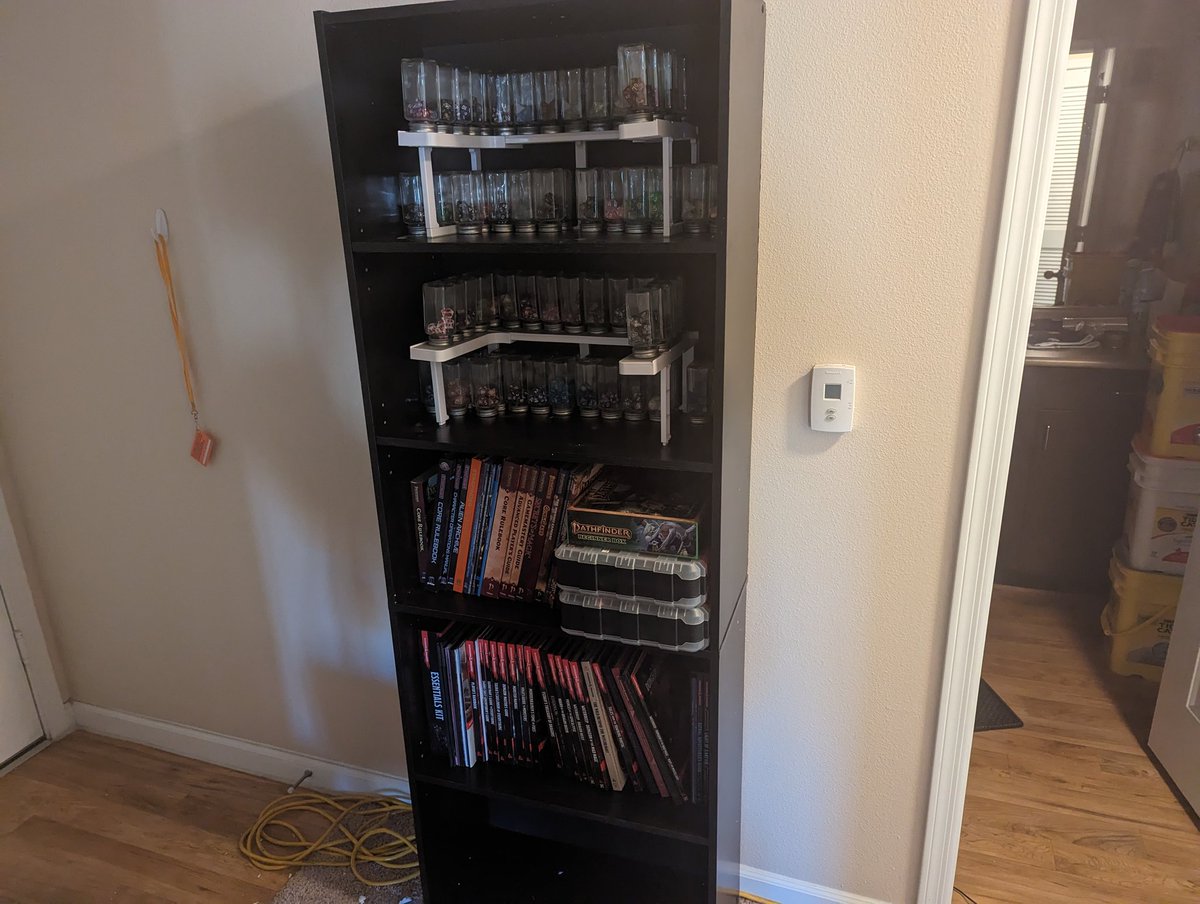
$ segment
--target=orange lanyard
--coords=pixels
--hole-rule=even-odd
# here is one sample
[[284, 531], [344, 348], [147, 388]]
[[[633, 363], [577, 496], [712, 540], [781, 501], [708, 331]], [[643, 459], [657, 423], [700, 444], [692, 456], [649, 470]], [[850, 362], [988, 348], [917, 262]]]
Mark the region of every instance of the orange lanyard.
[[166, 289], [170, 316], [180, 359], [185, 389], [195, 429], [191, 455], [201, 464], [206, 466], [211, 458], [214, 444], [214, 438], [200, 427], [198, 411], [190, 362], [176, 295], [170, 261], [165, 213], [159, 209], [156, 213], [156, 225], [153, 233], [157, 262]]

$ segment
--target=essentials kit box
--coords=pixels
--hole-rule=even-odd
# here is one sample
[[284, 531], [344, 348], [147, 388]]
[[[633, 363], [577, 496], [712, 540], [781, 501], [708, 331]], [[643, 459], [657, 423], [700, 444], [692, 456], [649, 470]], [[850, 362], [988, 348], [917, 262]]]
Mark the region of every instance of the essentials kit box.
[[700, 555], [700, 524], [706, 505], [702, 492], [683, 478], [672, 479], [665, 474], [606, 467], [601, 470], [585, 490], [569, 508], [568, 530], [571, 543], [615, 550], [652, 553], [694, 559]]

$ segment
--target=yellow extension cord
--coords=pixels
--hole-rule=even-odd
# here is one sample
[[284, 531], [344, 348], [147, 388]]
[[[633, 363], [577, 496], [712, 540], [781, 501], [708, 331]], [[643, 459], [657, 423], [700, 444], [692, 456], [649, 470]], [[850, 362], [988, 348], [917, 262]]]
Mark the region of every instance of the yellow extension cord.
[[[384, 887], [409, 881], [419, 874], [415, 836], [406, 836], [385, 825], [395, 814], [412, 809], [398, 799], [371, 795], [330, 796], [318, 792], [298, 790], [270, 803], [241, 838], [238, 849], [258, 869], [276, 871], [308, 866], [329, 867], [349, 867], [358, 881], [373, 887]], [[309, 840], [293, 820], [307, 816], [310, 821], [323, 821], [328, 824], [319, 837]], [[368, 863], [400, 874], [381, 881], [367, 878], [359, 868]]]

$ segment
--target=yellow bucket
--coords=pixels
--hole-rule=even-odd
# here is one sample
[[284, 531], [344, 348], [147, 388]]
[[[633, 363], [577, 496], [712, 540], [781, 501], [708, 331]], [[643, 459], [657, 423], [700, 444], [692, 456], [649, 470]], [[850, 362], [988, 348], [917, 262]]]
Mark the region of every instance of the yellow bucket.
[[1166, 657], [1183, 578], [1179, 576], [1135, 570], [1126, 565], [1115, 551], [1108, 570], [1113, 592], [1101, 616], [1101, 626], [1110, 643], [1110, 668], [1121, 675], [1137, 675], [1153, 681], [1160, 681]]
[[1200, 316], [1165, 316], [1156, 320], [1150, 343], [1152, 361], [1141, 438], [1149, 454], [1161, 457], [1200, 460]]

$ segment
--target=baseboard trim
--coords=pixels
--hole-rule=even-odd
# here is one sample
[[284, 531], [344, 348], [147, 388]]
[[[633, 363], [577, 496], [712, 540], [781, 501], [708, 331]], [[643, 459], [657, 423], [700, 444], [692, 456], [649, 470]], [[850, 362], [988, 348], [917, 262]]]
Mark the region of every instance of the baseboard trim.
[[779, 904], [885, 904], [885, 902], [791, 878], [744, 865], [740, 868], [740, 886], [742, 891], [762, 900]]
[[350, 793], [390, 793], [407, 800], [411, 800], [408, 780], [404, 778], [175, 723], [117, 711], [75, 701], [73, 709], [77, 727], [98, 734], [130, 741], [186, 757], [287, 783], [294, 782], [307, 769], [314, 773], [305, 784], [325, 790]]

